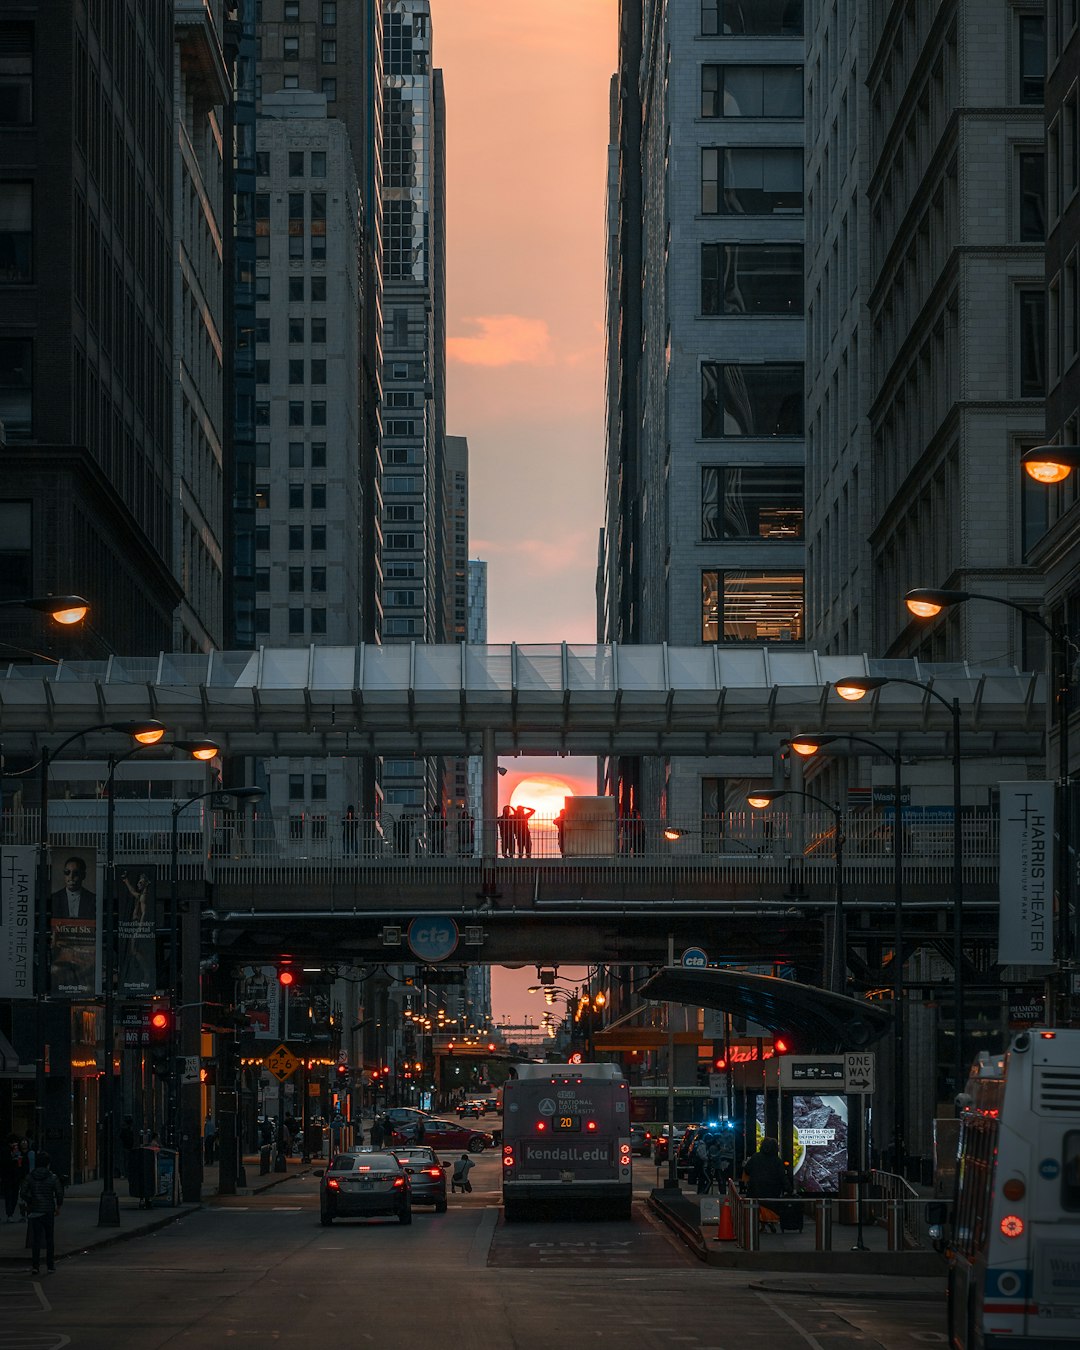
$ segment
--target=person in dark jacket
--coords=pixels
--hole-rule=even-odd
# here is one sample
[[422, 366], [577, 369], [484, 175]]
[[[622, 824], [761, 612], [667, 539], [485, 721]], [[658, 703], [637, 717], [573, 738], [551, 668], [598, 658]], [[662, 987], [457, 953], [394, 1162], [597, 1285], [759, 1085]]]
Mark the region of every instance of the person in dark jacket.
[[745, 1161], [743, 1175], [748, 1193], [755, 1198], [777, 1199], [789, 1193], [790, 1187], [787, 1170], [780, 1158], [778, 1141], [772, 1138], [763, 1138], [756, 1153]]
[[18, 1204], [19, 1190], [25, 1175], [20, 1152], [18, 1136], [12, 1133], [7, 1138], [0, 1153], [0, 1189], [3, 1197], [6, 1221], [10, 1223], [16, 1221], [15, 1211]]
[[20, 1187], [20, 1200], [29, 1221], [32, 1256], [32, 1275], [40, 1274], [40, 1250], [45, 1246], [47, 1272], [55, 1271], [54, 1231], [56, 1217], [60, 1212], [64, 1197], [63, 1187], [59, 1178], [51, 1171], [49, 1154], [40, 1151], [36, 1158], [36, 1165]]

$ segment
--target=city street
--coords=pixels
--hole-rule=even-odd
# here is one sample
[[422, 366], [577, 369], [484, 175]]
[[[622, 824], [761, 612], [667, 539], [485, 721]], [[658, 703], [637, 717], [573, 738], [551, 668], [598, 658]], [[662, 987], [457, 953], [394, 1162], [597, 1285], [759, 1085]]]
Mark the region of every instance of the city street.
[[[471, 1350], [550, 1350], [553, 1339], [643, 1347], [697, 1346], [705, 1350], [800, 1346], [834, 1350], [857, 1346], [892, 1349], [944, 1343], [941, 1299], [911, 1297], [904, 1281], [864, 1279], [865, 1295], [851, 1297], [852, 1281], [816, 1277], [814, 1296], [789, 1292], [800, 1280], [715, 1270], [700, 1264], [637, 1203], [632, 1223], [531, 1223], [505, 1227], [498, 1204], [498, 1154], [479, 1157], [471, 1197], [454, 1196], [444, 1217], [421, 1208], [408, 1228], [393, 1220], [339, 1221], [326, 1230], [318, 1225], [318, 1179], [298, 1176], [260, 1195], [222, 1201], [150, 1235], [62, 1260], [55, 1275], [35, 1280], [17, 1269], [0, 1272], [0, 1347], [77, 1347], [83, 1350], [147, 1350], [167, 1346], [212, 1347], [263, 1340], [290, 1346], [365, 1344], [394, 1348], [439, 1343]], [[639, 1198], [651, 1187], [656, 1171], [639, 1159]]]

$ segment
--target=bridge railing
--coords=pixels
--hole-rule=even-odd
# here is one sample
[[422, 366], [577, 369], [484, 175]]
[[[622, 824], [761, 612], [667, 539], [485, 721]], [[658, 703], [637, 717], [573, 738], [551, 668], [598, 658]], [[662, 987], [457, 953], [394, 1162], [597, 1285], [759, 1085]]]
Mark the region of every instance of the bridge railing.
[[[495, 857], [483, 858], [484, 822], [469, 817], [448, 819], [415, 815], [347, 820], [315, 812], [205, 812], [193, 807], [179, 819], [178, 858], [182, 876], [258, 881], [331, 877], [376, 882], [380, 877], [435, 882], [493, 866], [513, 874], [536, 869], [581, 880], [624, 878], [634, 881], [777, 882], [796, 892], [804, 884], [829, 885], [834, 869], [834, 819], [831, 814], [729, 813], [668, 838], [662, 820], [599, 821], [571, 824], [536, 815], [526, 822], [494, 821]], [[116, 802], [116, 861], [170, 866], [171, 804], [167, 801]], [[893, 822], [872, 811], [850, 813], [844, 820], [844, 883], [884, 885], [892, 876]], [[915, 813], [903, 822], [904, 879], [908, 886], [943, 884], [951, 878], [952, 818]], [[105, 852], [106, 802], [64, 801], [50, 805], [50, 846], [98, 849], [100, 862]], [[997, 820], [990, 814], [968, 816], [961, 822], [965, 881], [992, 884], [997, 874]], [[37, 810], [5, 811], [0, 822], [0, 843], [34, 845], [41, 829]]]

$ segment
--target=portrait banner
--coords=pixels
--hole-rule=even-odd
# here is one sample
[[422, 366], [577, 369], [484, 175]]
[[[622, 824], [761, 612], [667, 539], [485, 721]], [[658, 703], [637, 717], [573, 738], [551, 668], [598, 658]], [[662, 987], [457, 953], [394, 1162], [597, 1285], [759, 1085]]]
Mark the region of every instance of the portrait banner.
[[50, 908], [50, 935], [51, 943], [50, 984], [52, 996], [77, 999], [91, 998], [101, 992], [100, 959], [100, 911], [96, 848], [78, 847], [66, 850], [54, 850], [52, 854]]
[[34, 992], [34, 935], [36, 910], [34, 892], [37, 849], [32, 846], [4, 848], [0, 854], [0, 999], [32, 999]]
[[156, 870], [154, 865], [119, 866], [116, 871], [118, 963], [118, 988], [120, 996], [128, 999], [151, 998], [157, 991], [156, 946]]

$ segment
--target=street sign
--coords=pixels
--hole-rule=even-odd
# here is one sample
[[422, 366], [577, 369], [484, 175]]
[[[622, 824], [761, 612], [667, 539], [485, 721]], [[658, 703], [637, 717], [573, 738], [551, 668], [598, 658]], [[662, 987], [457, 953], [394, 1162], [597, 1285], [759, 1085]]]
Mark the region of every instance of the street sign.
[[871, 1095], [875, 1090], [875, 1077], [876, 1057], [875, 1052], [849, 1052], [844, 1057], [845, 1079], [845, 1093]]
[[785, 1088], [830, 1087], [835, 1091], [844, 1090], [845, 1076], [845, 1065], [843, 1056], [811, 1055], [787, 1055], [780, 1058], [780, 1085]]
[[182, 1083], [194, 1083], [199, 1082], [199, 1078], [200, 1060], [199, 1056], [184, 1056], [182, 1062], [183, 1066], [182, 1070], [181, 1079]]
[[681, 966], [692, 968], [706, 968], [708, 964], [707, 953], [699, 947], [689, 947], [683, 951], [681, 958]]
[[726, 1078], [724, 1074], [720, 1073], [708, 1073], [708, 1091], [711, 1096], [718, 1096], [722, 1095], [726, 1087]]
[[267, 1056], [266, 1066], [270, 1073], [282, 1083], [292, 1075], [300, 1065], [300, 1062], [284, 1044], [281, 1044]]

